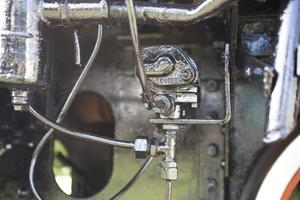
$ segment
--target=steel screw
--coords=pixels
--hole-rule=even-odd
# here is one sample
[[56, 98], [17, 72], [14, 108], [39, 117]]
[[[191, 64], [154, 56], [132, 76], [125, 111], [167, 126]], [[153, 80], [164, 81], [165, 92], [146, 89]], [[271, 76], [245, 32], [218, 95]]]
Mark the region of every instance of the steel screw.
[[216, 157], [218, 154], [218, 146], [215, 144], [210, 144], [208, 145], [206, 150], [208, 155], [212, 157]]
[[218, 89], [218, 85], [217, 81], [213, 80], [210, 80], [206, 82], [205, 87], [206, 85], [206, 90], [210, 92], [214, 92]]
[[213, 178], [207, 178], [206, 181], [207, 188], [209, 192], [212, 192], [216, 190], [217, 188], [217, 181]]

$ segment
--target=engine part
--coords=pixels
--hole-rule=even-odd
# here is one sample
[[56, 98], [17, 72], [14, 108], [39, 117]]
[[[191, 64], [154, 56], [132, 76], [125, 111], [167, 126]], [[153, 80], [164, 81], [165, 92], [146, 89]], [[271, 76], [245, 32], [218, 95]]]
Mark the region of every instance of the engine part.
[[[224, 88], [225, 94], [225, 115], [224, 119], [216, 120], [194, 119], [179, 118], [180, 112], [178, 107], [174, 109], [177, 110], [176, 116], [174, 112], [174, 116], [172, 119], [163, 117], [149, 120], [151, 123], [160, 124], [214, 124], [218, 124], [223, 125], [229, 122], [231, 118], [231, 114], [230, 83], [229, 60], [229, 44], [226, 44], [225, 49], [224, 55], [225, 75], [225, 90]], [[193, 94], [191, 95], [193, 96], [184, 96], [188, 98], [184, 98], [183, 102], [190, 103], [193, 105], [198, 101], [195, 99], [197, 96], [197, 91], [195, 91], [196, 87], [191, 85], [187, 87], [195, 87], [193, 88], [188, 88], [192, 90], [190, 91], [186, 91], [187, 88], [181, 88], [182, 89], [186, 92], [190, 92], [191, 93], [189, 95]], [[187, 70], [191, 72], [186, 73], [185, 69], [184, 71], [180, 71], [179, 76], [182, 78], [178, 79], [175, 79], [176, 81], [179, 80], [179, 87], [178, 85], [179, 89], [183, 83], [185, 79], [181, 79], [187, 76], [188, 75], [189, 77], [193, 77], [192, 72], [191, 70]], [[188, 62], [191, 66], [193, 66], [193, 62], [190, 58], [186, 58]], [[197, 77], [195, 80], [194, 78], [198, 76], [198, 75], [191, 79], [187, 79], [190, 84], [194, 82], [189, 82], [192, 81], [196, 81]], [[179, 102], [182, 102], [177, 100], [181, 98], [179, 98], [175, 99]], [[173, 80], [174, 79], [172, 79], [171, 84]], [[190, 97], [194, 97], [194, 98], [190, 98]]]
[[25, 90], [13, 90], [11, 95], [12, 99], [12, 103], [15, 111], [24, 111], [28, 110], [28, 107], [30, 103], [30, 92]]
[[[105, 52], [98, 57], [95, 67], [80, 90], [91, 90], [106, 97], [114, 109], [116, 118], [115, 137], [130, 141], [134, 138], [137, 140], [125, 144], [135, 149], [136, 158], [144, 158], [150, 155], [142, 167], [131, 180], [122, 175], [134, 174], [136, 160], [117, 150], [114, 154], [113, 176], [117, 180], [122, 177], [130, 182], [121, 190], [118, 184], [112, 184], [90, 199], [107, 199], [107, 195], [112, 191], [121, 191], [111, 199], [118, 199], [123, 195], [148, 167], [154, 156], [162, 155], [161, 176], [166, 182], [166, 199], [171, 199], [172, 181], [178, 177], [187, 183], [182, 191], [181, 183], [175, 186], [176, 199], [207, 199], [220, 200], [228, 197], [233, 200], [240, 198], [239, 193], [242, 189], [245, 177], [255, 164], [263, 135], [264, 115], [261, 111], [265, 112], [265, 100], [261, 83], [263, 67], [272, 65], [271, 55], [274, 50], [269, 44], [275, 41], [270, 33], [276, 35], [277, 31], [269, 19], [261, 23], [266, 17], [277, 22], [277, 11], [269, 13], [247, 12], [243, 10], [237, 11], [238, 4], [228, 13], [214, 19], [184, 28], [165, 25], [184, 25], [200, 21], [217, 13], [217, 7], [222, 8], [234, 1], [215, 1], [203, 0], [198, 3], [194, 1], [184, 2], [179, 0], [173, 1], [130, 1], [123, 2], [94, 0], [89, 2], [77, 1], [60, 1], [60, 4], [47, 0], [39, 5], [39, 13], [50, 26], [58, 25], [75, 26], [70, 29], [56, 28], [53, 32], [58, 33], [53, 42], [58, 46], [52, 59], [54, 76], [50, 86], [44, 92], [30, 93], [36, 84], [2, 82], [1, 87], [9, 86], [12, 92], [8, 96], [14, 105], [15, 110], [27, 110], [31, 97], [37, 97], [40, 101], [33, 102], [40, 112], [45, 108], [45, 114], [49, 119], [53, 118], [59, 106], [63, 103], [59, 97], [68, 93], [77, 78], [78, 68], [74, 68], [74, 63], [79, 66], [92, 46], [88, 41], [79, 45], [78, 33], [74, 32], [74, 41], [69, 37], [80, 25], [102, 22], [117, 25], [107, 27], [106, 41], [104, 46]], [[35, 139], [25, 144], [32, 148], [41, 136], [40, 132], [44, 127], [27, 113], [10, 112], [13, 116], [7, 114], [13, 106], [2, 101], [3, 90], [0, 90], [0, 131], [3, 138], [16, 136], [18, 141], [29, 136], [19, 137], [23, 131], [11, 126], [24, 126], [14, 120], [21, 115], [27, 115], [26, 130], [37, 132]], [[45, 173], [50, 172], [47, 164], [41, 175], [37, 169], [34, 173], [36, 159], [43, 161], [39, 154], [43, 146], [52, 134], [54, 130], [49, 130], [38, 145], [32, 159], [30, 179], [34, 194], [36, 195], [35, 183], [49, 183], [37, 185], [44, 199], [64, 199], [65, 196]], [[234, 62], [239, 55], [235, 56], [236, 47], [245, 48], [241, 44], [249, 44], [257, 54], [250, 54], [253, 58], [263, 61], [264, 66], [248, 62], [243, 69]], [[132, 53], [136, 53], [139, 70], [139, 78], [143, 77], [143, 95], [149, 87], [148, 94], [142, 96], [147, 109], [151, 109], [156, 115], [144, 112], [141, 104], [136, 102], [140, 100], [139, 87], [133, 79], [134, 75]], [[57, 120], [57, 124], [49, 124], [58, 129], [71, 133], [69, 129], [62, 129], [60, 124], [72, 100], [72, 96], [76, 94], [90, 63], [91, 58], [67, 100]], [[156, 192], [150, 197], [152, 190], [146, 191], [147, 199], [159, 199], [163, 194], [163, 189], [157, 180], [147, 175], [143, 183], [132, 189], [140, 192], [144, 185], [153, 183]], [[270, 70], [265, 82], [265, 93], [270, 93], [278, 75]], [[271, 9], [269, 5], [280, 5], [271, 1], [257, 4], [253, 1], [240, 1], [239, 4], [259, 5], [258, 11]], [[144, 45], [159, 45], [145, 48], [152, 48], [150, 56], [140, 52], [139, 37]], [[28, 189], [16, 184], [18, 195], [33, 198]], [[129, 17], [134, 48], [128, 41], [130, 37], [123, 22]], [[186, 126], [186, 130], [180, 131], [185, 134], [178, 134], [180, 126], [187, 124], [209, 124], [217, 126]], [[92, 39], [93, 34], [91, 30], [80, 32], [85, 40]], [[231, 119], [231, 104], [235, 110], [231, 126], [221, 127]], [[237, 28], [238, 22], [244, 22], [253, 24], [245, 29]], [[272, 26], [269, 32], [256, 26], [257, 22], [264, 26]], [[154, 133], [151, 143], [147, 138], [137, 137], [141, 133], [148, 136]], [[233, 70], [231, 88], [235, 91], [230, 94], [230, 75], [229, 68]], [[137, 23], [151, 23], [141, 27], [142, 31], [138, 34]], [[11, 150], [4, 154], [0, 159], [9, 155], [16, 160], [17, 156], [10, 155]], [[247, 37], [235, 38], [242, 30]], [[134, 193], [128, 193], [127, 199], [135, 199]], [[221, 72], [223, 59], [225, 62], [225, 73]], [[6, 141], [0, 140], [0, 146], [6, 147]], [[76, 51], [66, 51], [66, 46], [70, 46]], [[151, 118], [156, 127], [146, 123]], [[8, 140], [12, 150], [17, 146]], [[38, 42], [47, 41], [51, 38], [45, 37]], [[240, 76], [247, 69], [247, 77]], [[268, 54], [261, 55], [262, 47]], [[183, 160], [178, 167], [176, 159]], [[190, 57], [197, 61], [198, 69]], [[154, 174], [157, 169], [148, 168]], [[76, 188], [71, 195], [75, 198]], [[175, 46], [168, 46], [159, 44], [171, 44]], [[35, 173], [37, 182], [33, 183]], [[221, 83], [225, 75], [225, 84]], [[225, 86], [225, 95], [221, 94]], [[179, 151], [175, 151], [175, 146], [179, 147]], [[157, 24], [164, 25], [159, 27], [153, 26]], [[148, 97], [153, 97], [152, 104]], [[186, 54], [178, 48], [185, 49]], [[222, 53], [225, 45], [225, 54]], [[187, 5], [192, 2], [196, 4]], [[176, 4], [182, 2], [186, 4]]]
[[298, 111], [298, 78], [295, 73], [296, 71], [295, 51], [296, 53], [300, 32], [300, 1], [291, 0], [284, 11], [282, 17], [282, 22], [279, 33], [279, 40], [278, 42], [274, 68], [277, 76], [274, 88], [270, 98], [268, 120], [266, 133], [266, 137], [264, 138], [264, 142], [269, 143], [274, 142], [287, 137], [295, 127]]
[[138, 75], [143, 91], [143, 99], [147, 101], [151, 107], [153, 107], [155, 103], [149, 87], [146, 75], [142, 57], [141, 53], [139, 37], [137, 26], [135, 9], [132, 0], [125, 0], [128, 10], [128, 16], [131, 33], [133, 45], [136, 57], [138, 70]]
[[[299, 150], [300, 144], [300, 135], [294, 140], [291, 142], [283, 152], [276, 161], [268, 173], [263, 182], [260, 188], [256, 197], [256, 200], [272, 199], [277, 200], [281, 199], [283, 200], [290, 199], [292, 191], [293, 191], [299, 182], [300, 177], [299, 172], [300, 174], [300, 161], [298, 153], [300, 149]], [[291, 186], [290, 184], [293, 178], [297, 178]], [[287, 191], [291, 187], [295, 187], [291, 191]]]
[[[142, 49], [142, 54], [145, 65], [145, 70], [148, 80], [150, 89], [153, 94], [155, 102], [155, 107], [152, 108], [156, 113], [160, 114], [160, 118], [180, 118], [182, 114], [181, 106], [189, 104], [198, 104], [198, 85], [196, 85], [198, 81], [198, 69], [192, 59], [179, 49], [171, 46], [164, 45], [162, 46], [157, 46], [147, 47]], [[147, 102], [145, 102], [146, 109], [148, 107]]]
[[[77, 93], [86, 76], [92, 65], [99, 50], [102, 39], [102, 26], [98, 24], [98, 31], [96, 43], [92, 53], [86, 65], [78, 79], [69, 95], [60, 112], [57, 118], [56, 122], [59, 123], [63, 120]], [[49, 129], [49, 130], [43, 137], [40, 141], [32, 155], [29, 172], [29, 176], [30, 184], [32, 190], [35, 197], [40, 200], [42, 199], [36, 189], [34, 181], [34, 175], [36, 163], [39, 155], [40, 154], [43, 147], [54, 132], [54, 129]]]
[[12, 87], [22, 87], [30, 85], [36, 86], [39, 85], [45, 85], [46, 80], [45, 73], [45, 57], [42, 46], [46, 44], [43, 40], [41, 30], [41, 21], [39, 15], [38, 16], [39, 4], [34, 0], [6, 0], [0, 2], [0, 57], [0, 82], [8, 84]]
[[[122, 1], [113, 2], [110, 6], [106, 0], [102, 0], [98, 3], [42, 3], [40, 12], [43, 20], [49, 23], [68, 24], [91, 22], [110, 21], [114, 20], [117, 21], [127, 19], [127, 9], [126, 4]], [[235, 1], [231, 0], [205, 0], [205, 1], [197, 5], [192, 6], [178, 5], [171, 6], [166, 4], [154, 4], [150, 2], [136, 2], [135, 4], [136, 16], [137, 20], [144, 23], [161, 24], [169, 24], [182, 23], [180, 24], [194, 23], [209, 18], [221, 9], [228, 6]]]

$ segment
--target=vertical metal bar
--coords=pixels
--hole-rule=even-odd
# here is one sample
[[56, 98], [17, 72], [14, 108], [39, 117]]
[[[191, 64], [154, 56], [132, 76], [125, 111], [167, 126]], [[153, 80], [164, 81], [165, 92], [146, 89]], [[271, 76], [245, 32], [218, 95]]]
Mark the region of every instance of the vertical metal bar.
[[132, 0], [125, 0], [127, 7], [128, 11], [128, 15], [130, 28], [133, 44], [137, 62], [138, 72], [139, 78], [142, 86], [143, 92], [152, 107], [156, 105], [149, 87], [147, 77], [145, 72], [145, 68], [143, 63], [143, 59], [141, 53], [139, 36], [138, 31], [134, 5]]

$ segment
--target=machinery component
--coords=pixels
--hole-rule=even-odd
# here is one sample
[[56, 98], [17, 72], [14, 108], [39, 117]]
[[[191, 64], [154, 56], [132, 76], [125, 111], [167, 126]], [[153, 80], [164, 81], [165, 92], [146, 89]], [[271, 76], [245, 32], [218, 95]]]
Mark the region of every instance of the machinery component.
[[[86, 76], [92, 65], [99, 50], [102, 39], [102, 26], [98, 24], [98, 31], [96, 43], [92, 53], [87, 63], [77, 81], [74, 86], [65, 103], [56, 121], [58, 123], [60, 123], [64, 118], [76, 95], [79, 90], [80, 87]], [[43, 147], [54, 132], [54, 129], [50, 129], [43, 137], [40, 141], [32, 155], [29, 172], [29, 177], [30, 185], [34, 195], [38, 200], [42, 200], [36, 189], [34, 181], [34, 177], [35, 167], [38, 157], [40, 154]]]
[[81, 66], [81, 57], [80, 44], [78, 30], [76, 29], [74, 29], [73, 33], [74, 41], [75, 57], [75, 61], [74, 59], [75, 65], [80, 66]]
[[150, 90], [154, 94], [155, 106], [153, 109], [162, 118], [180, 118], [182, 114], [180, 107], [185, 104], [198, 104], [198, 88], [196, 84], [198, 80], [198, 70], [194, 62], [182, 51], [172, 46], [162, 45], [164, 46], [153, 46], [142, 49], [142, 54], [145, 65], [145, 69], [149, 84]]
[[155, 103], [149, 87], [146, 75], [142, 57], [141, 53], [140, 44], [137, 26], [136, 19], [135, 9], [132, 0], [125, 0], [128, 10], [128, 15], [131, 33], [133, 44], [134, 49], [136, 57], [138, 69], [138, 76], [142, 86], [143, 92], [143, 98], [149, 103], [151, 107], [153, 107]]
[[140, 136], [135, 139], [134, 146], [133, 150], [134, 150], [136, 158], [139, 158], [143, 159], [147, 158], [147, 157], [149, 153], [149, 146], [148, 139], [149, 141], [148, 137]]
[[21, 90], [13, 90], [11, 95], [12, 99], [12, 103], [15, 111], [24, 111], [28, 110], [28, 107], [30, 103], [30, 93], [29, 91]]
[[127, 184], [115, 195], [110, 199], [112, 200], [116, 200], [123, 196], [123, 194], [125, 194], [132, 185], [141, 177], [150, 165], [152, 161], [155, 158], [151, 156], [149, 156], [146, 160], [145, 162], [139, 170]]
[[299, 183], [300, 179], [300, 160], [299, 156], [300, 146], [300, 136], [293, 140], [275, 162], [265, 178], [260, 188], [256, 197], [256, 200], [274, 199], [275, 200], [286, 200], [290, 199], [292, 192]]
[[98, 136], [94, 134], [86, 132], [82, 132], [70, 130], [57, 124], [57, 123], [52, 122], [41, 115], [37, 112], [31, 107], [29, 107], [29, 109], [30, 113], [42, 122], [47, 125], [56, 130], [69, 135], [80, 139], [84, 139], [84, 140], [97, 142], [115, 146], [133, 149], [137, 151], [137, 154], [145, 151], [146, 152], [148, 144], [146, 139], [137, 138], [135, 142], [123, 141], [118, 140], [111, 138]]
[[152, 109], [157, 113], [167, 115], [174, 111], [175, 109], [174, 100], [166, 95], [156, 95], [154, 99], [156, 103], [156, 106]]
[[[197, 82], [198, 78], [198, 70], [193, 60], [179, 49], [171, 46], [165, 45], [160, 46], [155, 46], [143, 48], [142, 51], [143, 59], [145, 63], [145, 70], [148, 77], [151, 91], [156, 92], [166, 91], [169, 90], [186, 91], [196, 87], [192, 86]], [[173, 88], [176, 87], [176, 89]]]
[[264, 70], [264, 76], [263, 80], [264, 84], [264, 94], [267, 98], [268, 97], [271, 95], [272, 91], [274, 76], [275, 76], [274, 72], [274, 68], [270, 67], [265, 67]]
[[[90, 22], [109, 21], [115, 20], [117, 21], [127, 19], [127, 7], [123, 1], [114, 2], [110, 5], [104, 0], [102, 0], [98, 3], [46, 3], [44, 1], [41, 5], [40, 15], [42, 16], [43, 20], [49, 23], [69, 24]], [[182, 23], [180, 24], [194, 23], [208, 18], [215, 14], [218, 11], [229, 6], [234, 0], [207, 0], [197, 5], [192, 6], [186, 5], [176, 5], [172, 6], [163, 4], [154, 4], [150, 2], [135, 2], [136, 18], [143, 23], [162, 24], [175, 24]]]
[[[229, 44], [226, 44], [225, 48], [224, 57], [224, 63], [225, 67], [224, 71], [225, 75], [225, 82], [224, 86], [225, 94], [225, 115], [224, 119], [216, 120], [212, 119], [214, 120], [208, 119], [210, 120], [198, 119], [193, 119], [179, 118], [179, 116], [178, 112], [177, 113], [172, 119], [164, 117], [153, 119], [150, 120], [151, 123], [160, 124], [214, 124], [218, 124], [223, 125], [229, 122], [231, 118], [231, 104], [230, 93], [231, 95], [230, 88], [230, 82], [229, 59]], [[193, 86], [195, 82], [198, 78], [196, 78], [192, 81], [187, 82], [192, 85], [186, 86], [188, 87], [184, 89], [184, 83], [182, 87], [180, 84], [184, 82], [179, 82], [183, 79], [171, 79], [170, 83], [176, 84], [177, 83], [173, 80], [179, 80], [178, 83], [180, 83], [177, 87], [176, 92], [181, 90], [188, 93], [185, 93], [187, 94], [182, 93], [183, 101], [175, 95], [177, 97], [175, 101], [183, 103], [183, 102], [188, 103], [192, 103], [192, 106], [193, 104], [199, 102], [196, 100], [197, 95], [197, 91], [195, 86]], [[190, 66], [193, 66], [194, 66], [192, 61], [190, 60], [192, 59], [186, 59], [190, 61]], [[189, 71], [193, 71], [191, 70], [196, 68], [192, 67]], [[179, 73], [179, 77], [183, 76]], [[179, 72], [185, 72], [185, 70]], [[158, 90], [155, 88], [156, 91], [160, 91]], [[189, 87], [190, 91], [188, 91], [188, 89]], [[177, 111], [179, 109], [177, 106]], [[149, 76], [150, 82], [151, 80]], [[198, 77], [198, 74], [197, 76], [194, 77]], [[170, 93], [170, 91], [167, 92]]]
[[161, 176], [162, 179], [168, 181], [172, 181], [177, 180], [178, 174], [178, 170], [177, 161], [175, 160], [175, 156], [176, 136], [176, 130], [172, 130], [168, 129], [170, 130], [166, 130], [165, 136], [165, 140], [164, 145], [159, 147], [160, 153], [161, 151], [164, 155], [164, 160], [162, 161]]
[[274, 89], [271, 95], [269, 106], [269, 113], [266, 134], [263, 142], [269, 143], [274, 142], [287, 137], [295, 127], [298, 111], [298, 79], [295, 74], [296, 70], [295, 53], [297, 48], [300, 32], [300, 21], [299, 23], [300, 15], [300, 1], [291, 0], [284, 11], [282, 18], [282, 22], [279, 33], [279, 40], [278, 42], [274, 68], [276, 69], [277, 78]]
[[[185, 105], [198, 105], [199, 86], [198, 79], [198, 70], [195, 64], [190, 57], [186, 55], [180, 50], [171, 46], [156, 46], [144, 48], [142, 51], [143, 58], [151, 92], [154, 94], [155, 106], [152, 108], [154, 112], [158, 114], [158, 119], [152, 119], [152, 122], [162, 124], [162, 128], [165, 132], [165, 141], [161, 144], [154, 143], [150, 145], [150, 155], [155, 155], [161, 152], [164, 156], [161, 166], [161, 178], [166, 181], [166, 199], [171, 199], [171, 195], [172, 181], [176, 180], [178, 176], [177, 162], [175, 157], [176, 133], [179, 128], [179, 124], [188, 124], [189, 119], [181, 123], [182, 117], [184, 117]], [[203, 123], [212, 124], [210, 123], [221, 124], [227, 123], [230, 119], [231, 114], [230, 95], [229, 55], [229, 46], [227, 43], [225, 50], [225, 82], [226, 114], [224, 120], [204, 120], [194, 119], [193, 121], [200, 124]], [[218, 153], [216, 149], [216, 153], [212, 152], [211, 155], [214, 156]], [[147, 104], [145, 108], [149, 108]], [[209, 147], [213, 148], [214, 146]]]
[[166, 191], [165, 200], [171, 200], [172, 198], [172, 182], [170, 181], [166, 181]]
[[6, 0], [0, 2], [0, 50], [0, 83], [4, 83], [11, 86], [24, 88], [24, 86], [30, 86], [45, 85], [46, 80], [45, 69], [45, 62], [42, 45], [43, 45], [41, 31], [41, 22], [39, 15], [38, 16], [39, 4], [34, 0]]
[[53, 23], [55, 24], [59, 23], [73, 25], [75, 24], [91, 22], [98, 22], [99, 24], [100, 19], [104, 19], [108, 18], [109, 13], [108, 12], [108, 5], [106, 0], [101, 0], [96, 3], [69, 3], [65, 0], [64, 3], [54, 2], [56, 3], [47, 3], [41, 0], [40, 9], [40, 15], [43, 21], [49, 24]]

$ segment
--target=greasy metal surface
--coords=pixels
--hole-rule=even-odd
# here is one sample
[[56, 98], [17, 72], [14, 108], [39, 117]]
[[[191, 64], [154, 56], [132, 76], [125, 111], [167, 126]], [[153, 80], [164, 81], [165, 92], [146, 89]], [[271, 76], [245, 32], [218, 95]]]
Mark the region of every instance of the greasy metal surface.
[[[150, 136], [153, 134], [162, 138], [155, 130], [155, 126], [149, 124], [149, 119], [153, 117], [151, 113], [146, 111], [141, 101], [140, 94], [140, 87], [138, 82], [134, 77], [135, 71], [133, 67], [133, 50], [117, 43], [121, 41], [115, 41], [111, 32], [107, 32], [102, 49], [97, 60], [82, 90], [87, 90], [94, 91], [101, 94], [110, 101], [115, 112], [116, 124], [116, 129], [115, 134], [117, 138], [130, 140], [141, 134]], [[177, 159], [180, 164], [179, 173], [179, 179], [173, 184], [173, 197], [177, 200], [206, 198], [215, 200], [222, 199], [223, 193], [223, 171], [220, 164], [223, 159], [223, 143], [220, 127], [203, 127], [200, 129], [193, 127], [187, 127], [187, 129], [178, 135], [178, 140]], [[141, 162], [137, 162], [132, 154], [119, 149], [115, 149], [114, 158], [114, 168], [111, 180], [105, 189], [100, 193], [91, 199], [101, 198], [106, 199], [121, 188], [130, 179], [131, 175], [135, 173]], [[142, 178], [124, 197], [124, 199], [135, 199], [141, 196], [146, 199], [161, 199], [164, 195], [164, 183], [159, 179], [160, 169], [159, 165], [160, 159], [159, 157]], [[222, 75], [219, 80], [215, 80], [220, 84], [215, 91], [207, 91], [204, 87], [201, 92], [201, 100], [203, 106], [198, 114], [202, 117], [210, 117], [212, 111], [223, 115], [222, 87]], [[60, 72], [56, 78], [64, 82], [69, 82], [71, 87], [72, 78], [69, 71], [75, 67], [69, 64], [73, 56], [71, 52], [70, 55], [58, 58], [56, 69]], [[57, 186], [46, 184], [48, 187], [40, 187], [43, 194], [52, 199], [70, 199], [59, 192]], [[212, 157], [206, 154], [206, 147], [212, 142], [218, 146], [218, 155]], [[210, 177], [217, 181], [216, 188], [206, 187], [207, 181]], [[192, 56], [197, 55], [201, 49], [200, 47], [191, 46], [190, 51]], [[39, 182], [51, 180], [49, 172], [47, 176], [40, 176]], [[114, 52], [104, 50], [112, 45], [119, 47], [112, 49]], [[58, 54], [65, 55], [63, 50], [58, 48]], [[223, 69], [221, 63], [216, 70]], [[65, 66], [63, 73], [61, 70], [61, 65]], [[214, 165], [206, 164], [212, 161]], [[86, 40], [82, 39], [85, 45]], [[107, 57], [108, 54], [114, 57]], [[46, 175], [47, 168], [44, 168]], [[189, 49], [189, 44], [185, 47]], [[58, 35], [62, 36], [62, 32]], [[58, 44], [61, 44], [58, 39]]]
[[[241, 200], [241, 193], [247, 178], [260, 155], [260, 150], [263, 145], [261, 139], [264, 134], [264, 128], [266, 105], [266, 99], [263, 95], [262, 79], [259, 72], [264, 63], [248, 62], [243, 65], [239, 65], [237, 74], [238, 80], [233, 79], [234, 91], [234, 115], [232, 128], [230, 136], [226, 129], [216, 126], [187, 126], [186, 130], [178, 135], [178, 154], [177, 158], [180, 163], [179, 174], [179, 180], [175, 182], [173, 187], [174, 199], [195, 199], [224, 200], [224, 177], [226, 173], [228, 195], [225, 200]], [[155, 128], [147, 122], [153, 115], [146, 112], [140, 100], [138, 83], [134, 76], [133, 50], [127, 38], [130, 38], [127, 28], [123, 33], [119, 28], [106, 27], [105, 34], [105, 43], [89, 77], [82, 90], [92, 90], [105, 96], [111, 103], [114, 109], [117, 123], [116, 137], [123, 139], [134, 139], [137, 134], [151, 135]], [[215, 119], [224, 115], [223, 102], [223, 80], [224, 76], [221, 55], [224, 49], [224, 37], [228, 23], [223, 19], [219, 21], [214, 19], [208, 23], [202, 23], [195, 26], [182, 29], [161, 27], [153, 30], [153, 27], [140, 27], [148, 30], [140, 34], [144, 45], [163, 44], [173, 44], [183, 49], [194, 59], [201, 71], [201, 104], [199, 112], [191, 114], [199, 118]], [[28, 171], [27, 167], [30, 156], [32, 143], [24, 143], [25, 147], [19, 148], [20, 138], [30, 139], [32, 132], [40, 129], [29, 117], [25, 117], [28, 131], [8, 127], [21, 123], [4, 111], [8, 106], [0, 106], [1, 124], [1, 147], [0, 164], [2, 169], [0, 179], [0, 197], [4, 199], [33, 199], [30, 193], [26, 179]], [[74, 67], [74, 51], [68, 51], [73, 47], [72, 32], [56, 30], [55, 80], [51, 84], [51, 103], [48, 110], [55, 116], [81, 69]], [[89, 199], [107, 199], [125, 185], [143, 162], [138, 161], [125, 150], [115, 149], [113, 175], [107, 187], [97, 195]], [[139, 199], [141, 196], [147, 200], [160, 199], [164, 196], [164, 183], [158, 177], [160, 173], [159, 159], [157, 159], [138, 183], [123, 198], [130, 200]], [[50, 145], [44, 156], [44, 161], [38, 165], [39, 188], [47, 200], [60, 199], [70, 199], [60, 191], [54, 182], [48, 182], [52, 179], [50, 159], [47, 155], [51, 149]], [[95, 31], [90, 29], [81, 36], [83, 47], [83, 62], [90, 52], [94, 40], [86, 36]], [[268, 53], [259, 53], [255, 55], [266, 63], [272, 66], [272, 53], [274, 49], [266, 49]], [[262, 15], [253, 19], [249, 17], [252, 21], [260, 21], [267, 16]], [[9, 141], [16, 141], [11, 145], [5, 145]], [[245, 69], [249, 69], [250, 73], [245, 76]], [[230, 165], [230, 177], [226, 172]], [[252, 7], [252, 14], [256, 12], [256, 8]], [[271, 44], [275, 42], [272, 34]], [[227, 158], [230, 150], [230, 160]], [[276, 1], [269, 1], [272, 5]], [[10, 138], [13, 134], [17, 138]], [[265, 15], [269, 10], [264, 10]], [[269, 28], [273, 28], [272, 22]], [[274, 46], [267, 44], [270, 48]], [[226, 167], [223, 171], [222, 166]]]
[[199, 124], [206, 125], [224, 125], [230, 122], [231, 116], [231, 98], [230, 81], [229, 60], [229, 45], [227, 44], [225, 45], [224, 56], [224, 74], [225, 78], [224, 85], [224, 97], [225, 101], [224, 105], [225, 109], [225, 115], [223, 119], [210, 119], [206, 120], [206, 119], [191, 118], [171, 119], [163, 119], [159, 118], [151, 119], [151, 123], [164, 124], [194, 124], [201, 125]]
[[[142, 54], [145, 64], [146, 74], [153, 72], [161, 72], [162, 75], [154, 75], [148, 77], [152, 92], [153, 91], [158, 92], [164, 90], [176, 91], [178, 92], [187, 91], [190, 89], [194, 88], [194, 84], [198, 81], [198, 72], [197, 67], [188, 55], [186, 55], [179, 49], [171, 46], [165, 45], [160, 45], [156, 46], [147, 47], [142, 49]], [[183, 72], [190, 73], [188, 79], [182, 76]]]
[[[256, 33], [256, 38], [260, 38], [259, 34], [267, 33], [272, 38], [266, 46], [271, 47], [268, 51], [257, 49], [253, 55], [258, 56], [250, 59], [240, 55], [238, 57], [234, 95], [234, 115], [232, 121], [232, 129], [230, 135], [230, 158], [229, 191], [227, 198], [231, 200], [239, 200], [242, 198], [252, 200], [253, 195], [256, 193], [259, 186], [253, 185], [258, 183], [248, 183], [252, 186], [256, 188], [249, 193], [243, 190], [252, 171], [254, 166], [258, 164], [257, 160], [262, 156], [262, 148], [267, 147], [263, 144], [262, 139], [264, 137], [267, 106], [267, 99], [264, 95], [264, 88], [262, 75], [255, 73], [245, 73], [245, 71], [261, 71], [266, 64], [272, 66], [273, 62], [272, 52], [275, 50], [275, 46], [277, 39], [276, 31], [279, 19], [269, 14], [272, 16], [267, 15], [259, 16], [261, 15], [242, 16], [240, 17], [239, 30], [244, 30], [244, 27], [253, 25], [252, 31], [249, 33]], [[239, 31], [238, 38], [238, 52], [241, 53], [245, 52], [251, 54], [248, 50], [247, 46], [243, 45], [247, 42], [242, 40], [246, 39], [253, 40], [245, 35], [243, 31]], [[264, 27], [256, 26], [257, 24], [261, 24], [263, 21]]]
[[[168, 24], [180, 23], [183, 24], [190, 23], [194, 23], [205, 19], [215, 14], [216, 11], [221, 10], [228, 5], [234, 1], [230, 0], [214, 0], [210, 1], [206, 0], [201, 3], [197, 5], [187, 6], [189, 5], [169, 5], [144, 3], [138, 2], [135, 4], [136, 8], [137, 17], [141, 22], [145, 23]], [[116, 2], [109, 6], [111, 18], [119, 19], [123, 19], [127, 15], [126, 10], [124, 6], [124, 2], [120, 1]]]
[[57, 21], [59, 23], [70, 24], [74, 24], [90, 22], [96, 22], [100, 20], [100, 19], [104, 19], [108, 17], [108, 6], [106, 0], [101, 0], [96, 3], [69, 3], [66, 1], [63, 3], [56, 2], [52, 3], [48, 3], [41, 1], [39, 13], [42, 20], [49, 24], [51, 20]]
[[38, 4], [36, 0], [4, 0], [0, 2], [0, 77], [0, 82], [19, 84], [40, 84], [44, 77], [43, 71], [45, 62], [43, 62], [43, 57], [41, 44], [42, 42], [40, 26], [40, 19], [37, 13], [38, 11]]
[[[215, 14], [218, 11], [230, 5], [234, 0], [206, 0], [201, 3], [193, 5], [183, 5], [177, 4], [173, 5], [163, 4], [154, 4], [150, 2], [135, 2], [135, 7], [137, 20], [144, 23], [167, 24], [172, 24], [179, 23], [183, 24], [190, 23], [194, 23], [208, 18]], [[67, 23], [71, 22], [80, 23], [102, 21], [117, 21], [127, 19], [127, 8], [124, 1], [113, 2], [110, 6], [105, 0], [101, 0], [100, 3], [66, 3], [62, 4], [58, 3], [45, 3], [41, 4], [41, 11], [40, 13], [44, 21], [50, 22], [52, 21], [62, 23]]]
[[282, 23], [279, 32], [274, 65], [277, 77], [274, 88], [270, 98], [266, 136], [263, 142], [269, 143], [284, 139], [288, 136], [295, 127], [298, 113], [298, 83], [298, 79], [295, 73], [296, 71], [296, 57], [295, 53], [297, 49], [300, 32], [300, 1], [294, 0], [290, 0], [281, 17]]
[[277, 37], [278, 21], [273, 18], [268, 17], [262, 18], [255, 17], [251, 18], [250, 17], [246, 18], [241, 18], [241, 20], [239, 25], [241, 37], [240, 40], [240, 44], [242, 47], [244, 52], [250, 55], [255, 56], [268, 56], [274, 54], [273, 49], [275, 49], [277, 41], [272, 38]]
[[149, 86], [154, 95], [155, 103], [154, 111], [160, 114], [159, 119], [177, 119], [182, 118], [183, 114], [181, 114], [185, 111], [184, 106], [190, 106], [195, 104], [197, 108], [199, 101], [199, 80], [198, 82], [199, 73], [197, 67], [192, 59], [181, 50], [173, 46], [164, 45], [152, 46], [142, 49], [142, 54], [145, 65], [145, 72], [153, 75], [148, 77]]

